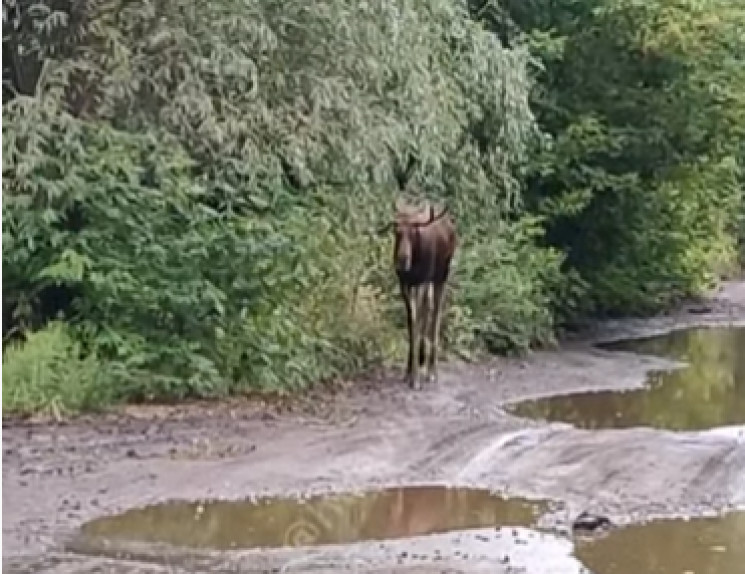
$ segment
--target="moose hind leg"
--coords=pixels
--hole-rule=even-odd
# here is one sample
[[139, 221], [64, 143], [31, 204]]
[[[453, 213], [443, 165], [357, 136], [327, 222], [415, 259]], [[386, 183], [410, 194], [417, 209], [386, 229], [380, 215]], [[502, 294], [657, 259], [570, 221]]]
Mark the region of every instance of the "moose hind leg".
[[426, 362], [426, 341], [424, 336], [420, 336], [419, 350], [418, 357], [418, 363], [419, 367], [423, 367]]

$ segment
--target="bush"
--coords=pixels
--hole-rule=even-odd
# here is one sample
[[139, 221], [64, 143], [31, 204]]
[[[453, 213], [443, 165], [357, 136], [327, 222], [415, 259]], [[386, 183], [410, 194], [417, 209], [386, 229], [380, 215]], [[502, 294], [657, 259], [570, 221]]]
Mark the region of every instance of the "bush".
[[[737, 208], [738, 199], [736, 174], [731, 163], [723, 162], [717, 165], [693, 166], [679, 169], [656, 187], [630, 190], [620, 205], [606, 200], [602, 212], [597, 205], [590, 208], [585, 216], [596, 223], [595, 235], [587, 238], [588, 242], [597, 246], [614, 244], [616, 248], [600, 263], [585, 272], [585, 276], [592, 285], [591, 295], [602, 309], [618, 312], [645, 314], [667, 308], [689, 294], [700, 293], [713, 287], [721, 275], [730, 271], [737, 256], [736, 238], [728, 227]], [[625, 214], [623, 222], [617, 220], [617, 213]], [[593, 229], [589, 222], [585, 228]]]
[[554, 343], [555, 319], [554, 309], [561, 305], [571, 308], [571, 301], [557, 301], [556, 296], [565, 280], [560, 271], [563, 255], [555, 250], [536, 248], [536, 241], [544, 233], [538, 220], [526, 217], [514, 224], [506, 224], [481, 237], [466, 236], [462, 252], [458, 257], [454, 280], [457, 284], [452, 311], [460, 319], [453, 322], [450, 336], [457, 340], [458, 334], [468, 338], [459, 340], [459, 347], [468, 349], [478, 345], [490, 352], [521, 352], [536, 344]]

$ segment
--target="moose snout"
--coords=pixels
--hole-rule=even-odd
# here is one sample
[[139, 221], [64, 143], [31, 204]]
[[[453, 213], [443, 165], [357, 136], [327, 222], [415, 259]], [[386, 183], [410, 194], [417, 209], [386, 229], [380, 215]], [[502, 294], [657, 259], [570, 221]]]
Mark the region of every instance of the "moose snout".
[[407, 237], [403, 236], [403, 234], [397, 234], [394, 256], [394, 262], [395, 270], [399, 273], [405, 273], [410, 270], [412, 262], [412, 255], [411, 244]]
[[404, 255], [397, 255], [395, 262], [395, 268], [397, 272], [401, 273], [405, 273], [409, 271], [411, 266], [411, 257]]

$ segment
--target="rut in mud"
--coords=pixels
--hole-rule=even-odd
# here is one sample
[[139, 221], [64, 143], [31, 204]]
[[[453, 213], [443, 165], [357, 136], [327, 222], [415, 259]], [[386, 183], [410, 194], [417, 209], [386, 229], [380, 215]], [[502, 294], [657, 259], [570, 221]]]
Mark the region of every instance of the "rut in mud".
[[[581, 565], [573, 556], [569, 528], [572, 518], [584, 510], [608, 516], [621, 527], [607, 535], [608, 542], [639, 520], [716, 512], [745, 504], [745, 434], [741, 426], [674, 432], [648, 427], [591, 430], [517, 417], [505, 411], [504, 405], [557, 394], [642, 388], [647, 372], [673, 366], [666, 357], [625, 353], [590, 346], [593, 341], [575, 341], [556, 351], [539, 352], [523, 359], [496, 359], [484, 365], [449, 364], [442, 369], [440, 383], [413, 394], [394, 376], [359, 383], [345, 393], [313, 397], [313, 408], [285, 414], [245, 401], [175, 407], [128, 408], [124, 412], [63, 425], [8, 425], [3, 431], [3, 522], [4, 566], [10, 571], [155, 571], [166, 571], [143, 552], [138, 563], [117, 558], [65, 553], [60, 550], [84, 522], [171, 500], [243, 500], [248, 496], [311, 496], [341, 493], [364, 495], [366, 491], [429, 484], [481, 489], [511, 497], [554, 500], [556, 506], [530, 529], [452, 531], [378, 542], [360, 542], [311, 553], [301, 549], [287, 555], [281, 550], [232, 557], [238, 564], [264, 564], [269, 570], [325, 556], [328, 573], [352, 564], [371, 572], [452, 567], [461, 572], [503, 572], [523, 566], [532, 572], [579, 572]], [[673, 327], [745, 325], [745, 289], [739, 284], [712, 303], [710, 315], [688, 314], [612, 324], [598, 339], [661, 334]], [[181, 561], [182, 572], [204, 571], [230, 560], [227, 553]], [[177, 556], [168, 554], [171, 569]]]

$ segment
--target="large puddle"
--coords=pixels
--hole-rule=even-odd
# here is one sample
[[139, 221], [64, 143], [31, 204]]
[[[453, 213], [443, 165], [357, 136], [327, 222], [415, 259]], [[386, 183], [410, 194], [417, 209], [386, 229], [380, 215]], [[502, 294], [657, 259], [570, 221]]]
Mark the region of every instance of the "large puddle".
[[262, 547], [303, 546], [390, 539], [473, 528], [503, 526], [531, 526], [547, 504], [519, 499], [502, 499], [486, 490], [445, 488], [436, 485], [383, 490], [359, 495], [340, 495], [310, 498], [306, 500], [267, 498], [252, 502], [173, 502], [131, 510], [119, 515], [97, 519], [83, 525], [82, 533], [85, 538], [135, 542], [162, 543], [183, 547], [224, 550]]
[[638, 526], [632, 526], [615, 531], [602, 539], [578, 543], [575, 555], [596, 574], [742, 574], [745, 570], [745, 512], [735, 512], [722, 517], [693, 519], [688, 521], [675, 520], [652, 522]]
[[689, 329], [673, 332], [667, 335], [602, 345], [607, 349], [658, 355], [686, 361], [690, 366], [672, 371], [650, 373], [645, 388], [623, 391], [607, 391], [580, 393], [527, 401], [515, 405], [509, 410], [520, 416], [573, 423], [577, 427], [589, 429], [643, 426], [673, 430], [700, 430], [720, 426], [745, 423], [745, 328], [718, 327]]

